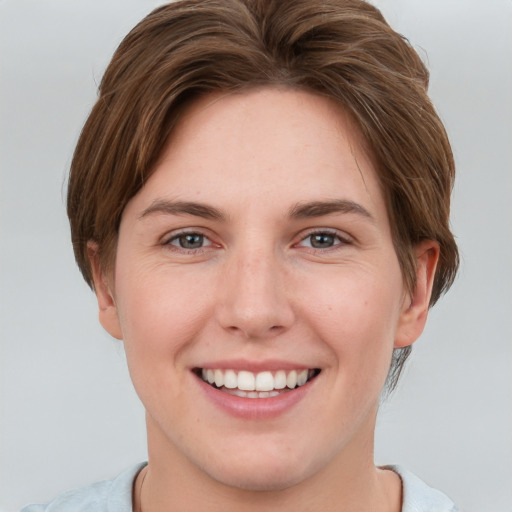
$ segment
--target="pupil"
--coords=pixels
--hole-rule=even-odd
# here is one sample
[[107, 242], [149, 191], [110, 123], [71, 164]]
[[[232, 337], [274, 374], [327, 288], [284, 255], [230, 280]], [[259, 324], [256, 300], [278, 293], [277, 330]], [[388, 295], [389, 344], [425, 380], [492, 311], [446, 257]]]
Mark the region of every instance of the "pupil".
[[200, 248], [203, 243], [203, 235], [197, 234], [187, 234], [180, 237], [179, 239], [180, 247], [190, 249]]
[[311, 236], [311, 243], [312, 247], [317, 248], [321, 248], [330, 247], [334, 244], [334, 239], [333, 235], [325, 234], [316, 234]]

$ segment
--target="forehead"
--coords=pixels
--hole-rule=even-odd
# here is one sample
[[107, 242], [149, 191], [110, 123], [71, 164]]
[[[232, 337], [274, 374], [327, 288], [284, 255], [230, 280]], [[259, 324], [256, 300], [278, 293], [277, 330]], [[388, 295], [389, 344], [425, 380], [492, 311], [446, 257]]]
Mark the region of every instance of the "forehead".
[[[218, 91], [200, 97], [191, 103], [183, 112], [170, 138], [163, 154], [164, 158], [179, 146], [183, 149], [195, 143], [197, 138], [202, 135], [202, 143], [208, 146], [207, 139], [211, 139], [211, 146], [221, 137], [230, 138], [224, 143], [237, 147], [247, 155], [252, 153], [251, 149], [263, 144], [270, 148], [280, 145], [283, 150], [293, 144], [304, 149], [311, 149], [319, 139], [327, 137], [331, 143], [334, 139], [349, 147], [352, 154], [360, 159], [370, 157], [366, 142], [357, 124], [343, 106], [332, 98], [304, 90], [280, 86], [267, 86], [242, 91], [225, 93]], [[250, 145], [239, 145], [243, 140], [250, 141]]]
[[150, 197], [161, 196], [190, 200], [192, 195], [220, 206], [226, 201], [237, 202], [242, 206], [254, 200], [272, 199], [274, 204], [286, 205], [301, 200], [323, 200], [350, 195], [350, 199], [371, 204], [382, 203], [382, 196], [373, 164], [364, 147], [364, 141], [356, 124], [341, 106], [331, 99], [304, 91], [285, 88], [263, 88], [239, 93], [214, 93], [201, 97], [188, 106], [176, 126], [149, 180], [137, 196]]

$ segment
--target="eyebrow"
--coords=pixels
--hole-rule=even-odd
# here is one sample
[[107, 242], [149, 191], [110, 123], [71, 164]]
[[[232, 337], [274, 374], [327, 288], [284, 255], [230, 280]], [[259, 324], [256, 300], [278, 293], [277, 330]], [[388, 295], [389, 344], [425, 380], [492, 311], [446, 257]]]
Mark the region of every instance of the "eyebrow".
[[316, 201], [301, 203], [299, 203], [292, 208], [289, 213], [290, 218], [299, 219], [303, 219], [339, 213], [346, 214], [356, 214], [367, 218], [374, 221], [374, 218], [368, 210], [358, 203], [349, 200], [341, 199], [335, 199], [337, 200], [321, 201]]
[[[289, 217], [292, 219], [304, 219], [318, 217], [331, 214], [356, 214], [367, 218], [373, 221], [374, 219], [370, 212], [358, 203], [348, 200], [340, 199], [325, 201], [315, 201], [299, 203], [292, 207], [289, 211]], [[142, 213], [139, 217], [139, 220], [153, 214], [184, 215], [190, 215], [207, 219], [224, 221], [227, 217], [222, 211], [212, 206], [201, 203], [189, 201], [174, 201], [157, 199], [147, 208]]]
[[190, 215], [215, 220], [226, 220], [226, 215], [218, 209], [214, 207], [200, 203], [187, 201], [173, 201], [156, 199], [149, 207], [145, 209], [139, 217], [140, 220], [149, 215], [161, 213], [171, 215]]

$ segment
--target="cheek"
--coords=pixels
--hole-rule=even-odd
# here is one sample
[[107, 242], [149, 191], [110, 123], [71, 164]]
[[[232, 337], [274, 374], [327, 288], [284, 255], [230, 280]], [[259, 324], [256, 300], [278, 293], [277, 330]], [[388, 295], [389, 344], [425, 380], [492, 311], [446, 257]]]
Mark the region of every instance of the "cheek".
[[119, 317], [128, 359], [137, 361], [137, 365], [160, 364], [171, 356], [175, 359], [180, 350], [194, 338], [204, 322], [208, 309], [207, 296], [201, 292], [202, 284], [200, 280], [189, 280], [181, 272], [177, 272], [163, 266], [150, 268], [135, 267], [127, 262], [121, 262], [116, 270], [116, 291], [119, 298], [117, 304]]
[[148, 412], [165, 411], [165, 415], [179, 416], [181, 381], [189, 374], [184, 355], [197, 337], [204, 323], [204, 313], [207, 308], [204, 302], [204, 295], [198, 294], [197, 289], [166, 273], [150, 271], [131, 272], [129, 267], [120, 267], [117, 273], [119, 296], [118, 311], [129, 372], [136, 391]]
[[391, 330], [396, 326], [400, 312], [403, 292], [402, 279], [398, 268], [391, 268], [384, 271], [364, 268], [341, 268], [324, 276], [317, 276], [313, 279], [308, 279], [304, 287], [304, 296], [308, 304], [308, 310], [327, 327], [331, 326], [335, 329], [348, 330], [353, 330], [355, 335], [358, 331], [372, 331], [384, 333]]
[[353, 370], [361, 375], [373, 375], [378, 368], [383, 368], [377, 372], [386, 374], [393, 348], [395, 335], [400, 313], [403, 286], [400, 271], [397, 262], [396, 266], [391, 265], [386, 272], [365, 268], [338, 269], [338, 272], [331, 272], [329, 278], [310, 280], [307, 284], [307, 301], [304, 302], [302, 310], [324, 342], [328, 345], [340, 366], [346, 366], [345, 373]]

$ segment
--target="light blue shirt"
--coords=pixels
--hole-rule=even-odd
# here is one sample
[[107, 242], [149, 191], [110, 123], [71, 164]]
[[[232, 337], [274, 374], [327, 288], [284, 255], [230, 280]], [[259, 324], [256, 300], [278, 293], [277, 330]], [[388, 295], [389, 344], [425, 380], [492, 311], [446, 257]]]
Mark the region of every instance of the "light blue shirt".
[[[113, 480], [99, 482], [81, 489], [69, 491], [61, 495], [47, 505], [29, 505], [20, 512], [132, 512], [132, 489], [134, 480], [138, 473], [145, 466], [145, 462], [126, 471]], [[430, 487], [412, 473], [399, 466], [386, 466], [398, 474], [402, 480], [403, 498], [402, 512], [459, 512], [459, 510], [451, 500], [443, 493]]]

